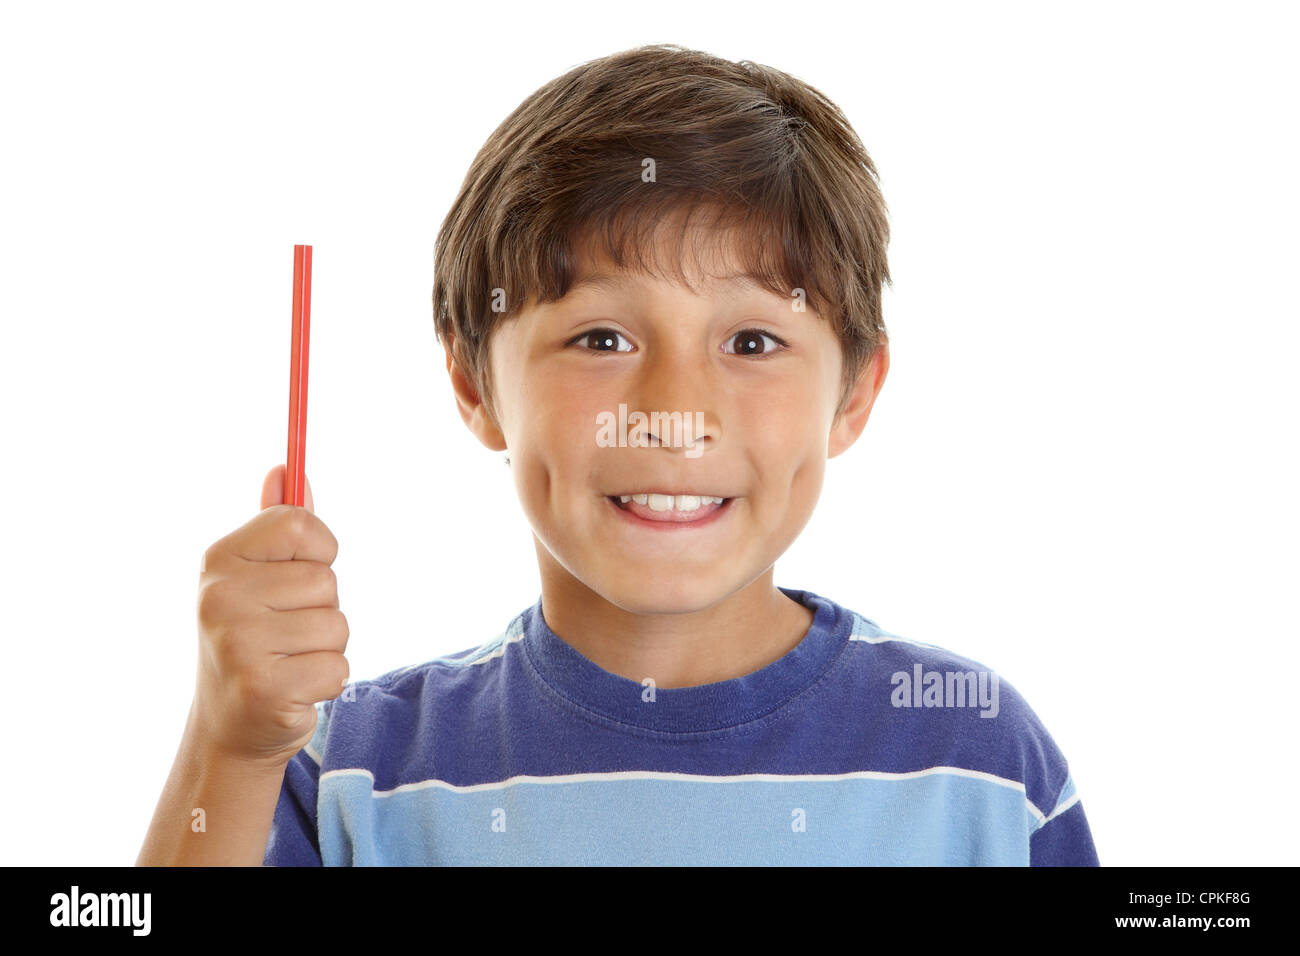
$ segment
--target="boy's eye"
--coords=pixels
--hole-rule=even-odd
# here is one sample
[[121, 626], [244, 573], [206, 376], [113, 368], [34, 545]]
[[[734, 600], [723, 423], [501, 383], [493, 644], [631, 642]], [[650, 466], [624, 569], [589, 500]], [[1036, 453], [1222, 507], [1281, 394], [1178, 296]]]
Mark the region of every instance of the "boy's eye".
[[611, 329], [593, 329], [574, 338], [569, 344], [582, 343], [589, 346], [594, 342], [598, 343], [596, 347], [588, 349], [592, 351], [630, 351], [630, 343], [627, 349], [618, 348], [615, 344], [618, 339], [624, 340], [620, 333]]
[[[786, 346], [785, 342], [771, 333], [761, 329], [754, 328], [743, 330], [732, 337], [729, 341], [737, 341], [745, 344], [738, 347], [733, 354], [737, 354], [764, 357]], [[764, 338], [775, 343], [775, 348], [760, 351]]]
[[[743, 343], [734, 350], [726, 349], [727, 354], [736, 354], [748, 356], [763, 357], [786, 346], [785, 342], [771, 333], [761, 329], [756, 328], [743, 330], [732, 336], [728, 341]], [[628, 348], [619, 348], [616, 343], [620, 340], [626, 343], [626, 339], [618, 331], [601, 328], [582, 333], [569, 342], [570, 345], [581, 343], [590, 351], [617, 352], [631, 351], [630, 342]], [[765, 339], [774, 343], [774, 347], [764, 350], [761, 343]]]

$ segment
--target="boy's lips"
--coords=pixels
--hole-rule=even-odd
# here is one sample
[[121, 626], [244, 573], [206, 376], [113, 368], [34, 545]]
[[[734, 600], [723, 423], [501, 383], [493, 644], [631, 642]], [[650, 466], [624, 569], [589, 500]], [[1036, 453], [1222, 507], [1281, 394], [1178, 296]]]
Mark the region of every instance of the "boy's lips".
[[692, 528], [712, 524], [719, 514], [728, 510], [734, 498], [725, 497], [721, 504], [711, 502], [703, 503], [693, 511], [683, 512], [673, 508], [661, 511], [652, 510], [648, 504], [643, 505], [631, 500], [625, 503], [621, 502], [619, 496], [615, 495], [605, 498], [617, 512], [626, 519], [638, 525], [649, 527], [656, 527], [664, 530]]

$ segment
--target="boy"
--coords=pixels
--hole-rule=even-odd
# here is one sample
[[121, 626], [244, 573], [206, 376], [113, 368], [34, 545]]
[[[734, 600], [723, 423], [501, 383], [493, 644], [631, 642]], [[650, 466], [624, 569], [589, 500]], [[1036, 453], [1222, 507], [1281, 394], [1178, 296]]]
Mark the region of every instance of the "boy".
[[[826, 465], [860, 436], [890, 364], [880, 305], [889, 227], [871, 161], [840, 111], [814, 90], [779, 71], [670, 46], [648, 46], [585, 64], [536, 91], [494, 132], [475, 160], [437, 239], [434, 316], [462, 419], [489, 449], [504, 450], [535, 539], [543, 594], [484, 646], [346, 686], [346, 631], [328, 568], [338, 544], [309, 509], [280, 506], [278, 469], [267, 478], [261, 516], [208, 550], [200, 602], [200, 676], [191, 723], [140, 862], [262, 862], [275, 865], [470, 864], [822, 864], [1097, 865], [1095, 847], [1064, 758], [1023, 698], [976, 662], [901, 637], [821, 595], [773, 585], [773, 567], [812, 515]], [[176, 824], [205, 800], [208, 832], [195, 838]]]

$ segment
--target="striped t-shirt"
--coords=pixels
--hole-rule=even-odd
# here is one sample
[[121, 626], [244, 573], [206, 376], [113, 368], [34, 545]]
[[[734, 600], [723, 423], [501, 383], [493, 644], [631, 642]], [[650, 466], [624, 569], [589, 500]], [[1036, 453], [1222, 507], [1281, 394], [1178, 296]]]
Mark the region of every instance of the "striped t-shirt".
[[744, 677], [695, 687], [659, 688], [607, 672], [549, 630], [539, 601], [515, 617], [498, 637], [480, 647], [349, 685], [338, 698], [319, 704], [315, 736], [288, 764], [264, 860], [267, 865], [695, 865], [1098, 865], [1090, 830], [1064, 757], [1039, 719], [1014, 688], [974, 661], [885, 631], [874, 622], [810, 591], [780, 590], [816, 612], [804, 640], [781, 658]]

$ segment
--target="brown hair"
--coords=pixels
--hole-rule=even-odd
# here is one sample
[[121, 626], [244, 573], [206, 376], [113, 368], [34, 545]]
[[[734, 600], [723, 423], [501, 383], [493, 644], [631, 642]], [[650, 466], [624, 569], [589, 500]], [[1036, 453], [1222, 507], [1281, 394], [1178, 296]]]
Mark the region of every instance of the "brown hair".
[[[452, 356], [492, 411], [488, 345], [493, 328], [532, 301], [553, 302], [566, 295], [574, 278], [576, 244], [599, 235], [611, 260], [626, 269], [628, 243], [642, 250], [647, 228], [678, 211], [716, 210], [714, 224], [735, 227], [742, 270], [754, 274], [762, 286], [783, 297], [804, 288], [808, 307], [833, 322], [843, 353], [842, 411], [859, 372], [888, 337], [881, 314], [881, 284], [890, 282], [886, 257], [888, 218], [872, 161], [842, 112], [820, 92], [784, 72], [748, 61], [732, 62], [700, 51], [666, 44], [640, 47], [584, 63], [536, 90], [498, 126], [476, 156], [436, 239], [433, 305], [437, 339], [453, 335]], [[654, 160], [654, 182], [648, 186], [641, 175], [646, 157]], [[504, 311], [492, 311], [496, 289], [506, 290]]]

